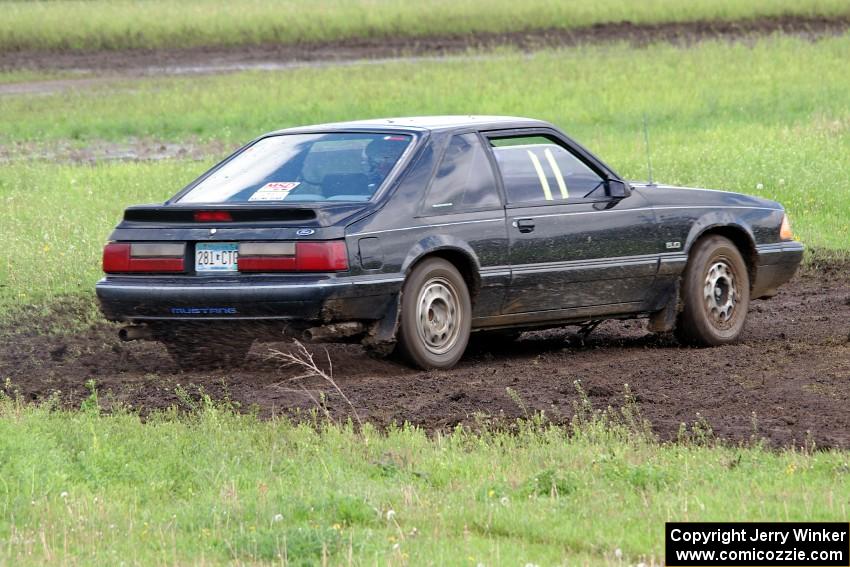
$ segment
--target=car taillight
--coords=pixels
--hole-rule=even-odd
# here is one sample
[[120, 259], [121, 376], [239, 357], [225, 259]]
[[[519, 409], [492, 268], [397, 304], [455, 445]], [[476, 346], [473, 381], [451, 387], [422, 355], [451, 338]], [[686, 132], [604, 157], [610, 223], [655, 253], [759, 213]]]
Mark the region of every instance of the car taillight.
[[185, 243], [112, 243], [106, 244], [103, 251], [103, 272], [108, 273], [137, 273], [142, 272], [151, 273], [184, 272]]
[[231, 222], [233, 219], [229, 211], [196, 211], [194, 214], [194, 220], [197, 222]]
[[292, 271], [315, 272], [344, 271], [348, 269], [347, 249], [344, 240], [333, 241], [294, 242], [244, 242], [240, 244], [238, 258], [238, 271], [243, 272], [261, 272]]

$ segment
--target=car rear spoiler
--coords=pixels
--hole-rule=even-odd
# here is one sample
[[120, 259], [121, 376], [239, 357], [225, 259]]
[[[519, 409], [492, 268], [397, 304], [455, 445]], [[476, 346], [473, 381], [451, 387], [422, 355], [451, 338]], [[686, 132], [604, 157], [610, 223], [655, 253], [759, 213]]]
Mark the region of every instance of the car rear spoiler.
[[252, 204], [203, 205], [181, 206], [157, 204], [128, 207], [125, 211], [121, 225], [125, 227], [144, 225], [182, 225], [215, 224], [219, 225], [233, 223], [314, 226], [329, 226], [360, 212], [370, 205], [366, 203], [354, 203], [316, 204], [311, 202], [309, 206], [279, 205], [260, 205]]

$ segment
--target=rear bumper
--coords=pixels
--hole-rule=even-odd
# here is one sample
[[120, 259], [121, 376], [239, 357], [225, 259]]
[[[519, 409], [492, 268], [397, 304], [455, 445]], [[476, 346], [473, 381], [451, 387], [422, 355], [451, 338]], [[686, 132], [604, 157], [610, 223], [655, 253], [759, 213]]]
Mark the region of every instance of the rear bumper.
[[96, 292], [102, 313], [108, 320], [137, 322], [152, 321], [246, 320], [332, 321], [373, 320], [382, 318], [401, 288], [402, 278], [381, 276], [343, 277], [308, 276], [286, 277], [260, 276], [242, 276], [238, 278], [122, 276], [110, 276], [96, 283]]
[[758, 246], [758, 264], [756, 268], [756, 278], [753, 286], [752, 297], [757, 298], [771, 297], [777, 293], [778, 287], [790, 280], [796, 272], [802, 260], [804, 250], [804, 246], [798, 242], [791, 241]]

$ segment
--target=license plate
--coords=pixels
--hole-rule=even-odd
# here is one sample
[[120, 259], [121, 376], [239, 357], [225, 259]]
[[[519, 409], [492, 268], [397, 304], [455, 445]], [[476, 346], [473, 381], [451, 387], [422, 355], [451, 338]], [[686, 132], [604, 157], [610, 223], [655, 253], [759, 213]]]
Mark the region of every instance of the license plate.
[[237, 272], [238, 247], [238, 243], [197, 243], [195, 249], [195, 271], [199, 273], [222, 272]]

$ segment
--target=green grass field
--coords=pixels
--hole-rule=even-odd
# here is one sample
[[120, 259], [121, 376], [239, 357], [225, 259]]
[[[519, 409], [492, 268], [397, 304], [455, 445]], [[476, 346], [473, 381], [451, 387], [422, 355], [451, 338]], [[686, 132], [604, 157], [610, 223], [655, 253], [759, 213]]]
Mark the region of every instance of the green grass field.
[[0, 400], [0, 562], [17, 565], [66, 564], [106, 565], [143, 564], [408, 565], [607, 565], [661, 564], [664, 521], [835, 520], [846, 518], [849, 493], [847, 453], [784, 451], [704, 445], [705, 430], [685, 427], [680, 445], [660, 445], [645, 437], [632, 409], [611, 420], [585, 411], [570, 429], [547, 426], [539, 417], [504, 433], [462, 431], [430, 437], [412, 428], [395, 428], [382, 435], [368, 427], [359, 433], [344, 425], [296, 426], [281, 420], [261, 421], [183, 394], [193, 409], [187, 416], [170, 413], [151, 415], [144, 424], [132, 413], [98, 414], [96, 398], [85, 401], [81, 411], [69, 412], [27, 406], [10, 397]]
[[[767, 39], [752, 47], [714, 42], [685, 50], [662, 45], [640, 50], [617, 46], [540, 53], [533, 56], [508, 53], [487, 59], [387, 64], [169, 79], [120, 81], [110, 86], [49, 95], [0, 97], [0, 143], [26, 142], [46, 146], [70, 140], [82, 146], [93, 140], [122, 140], [133, 137], [190, 142], [217, 140], [236, 146], [262, 132], [291, 125], [376, 116], [451, 113], [517, 114], [549, 119], [592, 149], [628, 178], [647, 178], [641, 122], [646, 114], [650, 129], [655, 178], [666, 182], [747, 192], [782, 201], [789, 211], [796, 232], [807, 245], [823, 249], [846, 250], [850, 216], [846, 193], [850, 156], [850, 85], [846, 76], [835, 71], [845, 63], [850, 36], [813, 43], [792, 39]], [[164, 200], [213, 162], [110, 163], [93, 167], [22, 160], [0, 166], [0, 198], [11, 215], [0, 226], [0, 240], [11, 243], [16, 252], [0, 261], [2, 303], [30, 303], [69, 293], [89, 294], [99, 273], [100, 248], [125, 205]]]
[[786, 14], [835, 16], [850, 14], [850, 7], [842, 0], [640, 0], [599, 0], [589, 3], [578, 0], [529, 0], [519, 3], [506, 0], [438, 0], [425, 3], [396, 0], [369, 0], [361, 3], [348, 0], [287, 0], [273, 3], [256, 0], [229, 2], [222, 0], [191, 0], [177, 4], [163, 0], [136, 2], [125, 0], [75, 0], [59, 2], [5, 0], [1, 4], [3, 16], [0, 20], [0, 51], [31, 50], [79, 50], [188, 47], [206, 45], [226, 45], [330, 41], [339, 39], [458, 34], [473, 32], [505, 32], [547, 28], [574, 28], [602, 22], [631, 21], [637, 23], [708, 20], [733, 20]]

